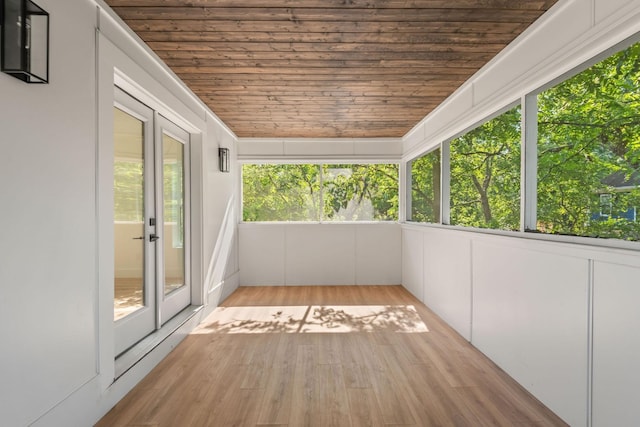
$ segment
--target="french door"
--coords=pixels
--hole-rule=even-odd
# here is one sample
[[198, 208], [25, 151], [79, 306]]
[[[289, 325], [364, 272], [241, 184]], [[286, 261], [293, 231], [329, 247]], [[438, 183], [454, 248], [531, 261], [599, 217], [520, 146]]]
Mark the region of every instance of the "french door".
[[190, 303], [191, 293], [189, 270], [189, 234], [188, 161], [189, 137], [188, 133], [121, 90], [116, 88], [114, 111], [114, 299], [115, 355], [120, 354], [161, 326]]

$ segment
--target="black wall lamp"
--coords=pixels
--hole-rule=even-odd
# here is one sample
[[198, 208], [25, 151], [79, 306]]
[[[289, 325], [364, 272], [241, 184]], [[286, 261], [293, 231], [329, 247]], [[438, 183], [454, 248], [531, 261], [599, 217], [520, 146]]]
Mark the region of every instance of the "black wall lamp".
[[0, 70], [21, 80], [28, 83], [48, 83], [49, 65], [49, 14], [30, 0], [0, 0]]
[[229, 150], [228, 148], [219, 148], [218, 152], [219, 156], [219, 168], [221, 172], [229, 172], [230, 157]]

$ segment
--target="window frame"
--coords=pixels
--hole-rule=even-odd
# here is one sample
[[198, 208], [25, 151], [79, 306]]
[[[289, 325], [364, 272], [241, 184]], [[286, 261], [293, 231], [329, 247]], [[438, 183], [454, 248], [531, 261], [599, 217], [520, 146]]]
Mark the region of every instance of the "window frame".
[[[490, 115], [468, 127], [463, 131], [448, 139], [443, 145], [447, 146], [446, 156], [447, 176], [447, 195], [448, 197], [446, 205], [447, 215], [447, 221], [442, 223], [447, 225], [467, 228], [471, 228], [475, 230], [501, 230], [507, 232], [513, 232], [516, 230], [512, 230], [484, 227], [478, 227], [463, 225], [451, 224], [451, 149], [451, 144], [457, 139], [468, 134], [473, 131], [517, 107], [520, 107], [520, 120], [521, 132], [520, 155], [521, 159], [520, 174], [522, 180], [522, 151], [523, 153], [522, 142], [523, 110], [520, 100], [510, 102]], [[520, 183], [520, 203], [522, 203], [522, 183]]]
[[[405, 189], [405, 198], [406, 196], [405, 210], [406, 222], [414, 224], [443, 224], [443, 212], [444, 208], [443, 203], [444, 199], [443, 194], [443, 189], [446, 185], [443, 185], [443, 180], [446, 176], [443, 173], [444, 168], [443, 164], [444, 156], [443, 150], [445, 144], [439, 143], [406, 162]], [[413, 191], [412, 187], [413, 179], [413, 163], [417, 160], [434, 153], [434, 152], [440, 149], [440, 202], [439, 222], [428, 222], [416, 221], [412, 219], [413, 215]], [[448, 189], [449, 183], [446, 186]]]
[[[276, 158], [265, 160], [243, 159], [238, 159], [239, 169], [239, 184], [240, 194], [239, 201], [239, 223], [242, 224], [346, 224], [380, 224], [401, 223], [402, 188], [400, 184], [401, 169], [403, 162], [398, 159], [389, 159], [385, 158], [367, 159], [354, 158], [344, 159], [289, 159]], [[317, 165], [320, 169], [319, 182], [320, 180], [320, 191], [319, 202], [320, 216], [318, 220], [296, 221], [281, 220], [273, 221], [245, 221], [243, 213], [244, 205], [244, 178], [243, 173], [244, 165], [267, 165]], [[396, 165], [398, 170], [398, 187], [397, 191], [398, 197], [398, 215], [396, 219], [392, 220], [344, 220], [340, 221], [324, 220], [323, 216], [324, 208], [324, 180], [322, 170], [323, 165], [372, 165], [379, 164]]]
[[[406, 173], [404, 180], [406, 188], [404, 192], [405, 202], [404, 212], [405, 216], [404, 225], [437, 228], [495, 235], [512, 236], [535, 240], [583, 244], [620, 249], [640, 250], [640, 242], [613, 238], [543, 233], [537, 230], [537, 193], [538, 183], [537, 179], [538, 141], [538, 95], [543, 92], [571, 78], [640, 41], [640, 32], [613, 45], [539, 86], [522, 94], [518, 100], [513, 101], [485, 116], [480, 120], [447, 138], [438, 138], [436, 144], [431, 144], [425, 149], [403, 162]], [[520, 105], [521, 113], [520, 224], [519, 230], [492, 229], [450, 224], [451, 183], [450, 158], [450, 147], [453, 140], [471, 131], [516, 106]], [[417, 159], [437, 149], [441, 148], [441, 223], [417, 222], [407, 219], [411, 217], [411, 164]]]

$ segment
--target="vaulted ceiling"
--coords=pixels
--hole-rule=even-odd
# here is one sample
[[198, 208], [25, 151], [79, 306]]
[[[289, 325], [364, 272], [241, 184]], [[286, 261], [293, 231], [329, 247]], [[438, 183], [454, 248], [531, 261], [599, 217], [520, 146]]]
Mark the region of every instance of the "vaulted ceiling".
[[106, 0], [114, 10], [219, 117], [240, 137], [401, 137], [547, 10], [558, 0], [135, 0]]

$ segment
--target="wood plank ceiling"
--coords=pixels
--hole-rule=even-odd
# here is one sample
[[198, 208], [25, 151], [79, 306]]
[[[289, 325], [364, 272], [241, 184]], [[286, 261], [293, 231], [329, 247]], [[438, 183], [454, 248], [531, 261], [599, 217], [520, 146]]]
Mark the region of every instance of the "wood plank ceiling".
[[547, 10], [556, 0], [174, 0], [107, 0], [108, 4], [239, 137], [401, 137]]

